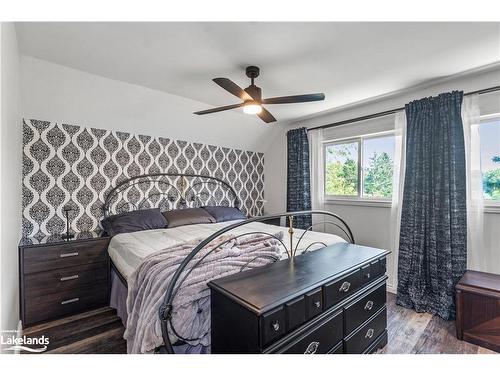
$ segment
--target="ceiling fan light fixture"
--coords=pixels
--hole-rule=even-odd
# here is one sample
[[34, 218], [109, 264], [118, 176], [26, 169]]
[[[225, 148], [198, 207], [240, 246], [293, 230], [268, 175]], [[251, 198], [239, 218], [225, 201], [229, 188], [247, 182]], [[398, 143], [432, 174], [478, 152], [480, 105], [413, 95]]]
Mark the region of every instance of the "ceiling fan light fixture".
[[247, 114], [257, 114], [261, 112], [262, 111], [262, 107], [259, 103], [255, 102], [249, 102], [249, 103], [244, 105], [243, 110], [244, 113]]
[[260, 69], [255, 66], [248, 66], [246, 69], [246, 74], [251, 80], [251, 84], [244, 89], [229, 79], [221, 77], [212, 79], [214, 82], [229, 93], [239, 98], [241, 102], [237, 104], [230, 105], [194, 112], [197, 115], [204, 115], [238, 108], [242, 108], [245, 114], [257, 115], [260, 119], [266, 123], [277, 122], [276, 118], [265, 108], [262, 105], [286, 104], [312, 102], [324, 100], [326, 95], [319, 93], [296, 95], [267, 98], [262, 98], [262, 89], [254, 84], [254, 80], [260, 75]]

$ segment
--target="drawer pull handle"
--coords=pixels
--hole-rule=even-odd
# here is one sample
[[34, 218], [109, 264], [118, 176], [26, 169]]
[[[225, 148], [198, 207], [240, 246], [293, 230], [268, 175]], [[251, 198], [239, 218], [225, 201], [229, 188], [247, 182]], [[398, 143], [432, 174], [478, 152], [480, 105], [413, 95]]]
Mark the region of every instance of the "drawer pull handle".
[[60, 254], [60, 258], [72, 257], [80, 255], [79, 254], [78, 252], [74, 252], [72, 253], [68, 253]]
[[371, 276], [371, 274], [369, 273], [368, 274], [367, 272], [366, 277], [368, 280]]
[[370, 310], [373, 308], [373, 303], [374, 305], [373, 301], [369, 300], [366, 304], [364, 308], [364, 309], [369, 311]]
[[316, 308], [320, 308], [321, 306], [321, 302], [320, 301], [316, 301], [315, 300], [314, 305]]
[[274, 331], [278, 331], [280, 329], [280, 325], [278, 321], [274, 321], [273, 323], [272, 321], [272, 327]]
[[312, 341], [308, 346], [304, 354], [315, 354], [319, 347], [320, 342]]
[[78, 279], [79, 275], [71, 275], [73, 276], [61, 277], [60, 280], [61, 282], [77, 279]]
[[373, 336], [374, 332], [374, 330], [370, 328], [369, 330], [368, 328], [367, 334], [366, 332], [365, 338], [370, 338], [370, 340]]
[[339, 290], [339, 291], [343, 292], [347, 292], [349, 289], [351, 285], [350, 282], [345, 281], [341, 286]]
[[79, 300], [79, 298], [73, 298], [71, 299], [65, 300], [61, 302], [61, 305], [64, 305], [76, 302], [80, 301]]

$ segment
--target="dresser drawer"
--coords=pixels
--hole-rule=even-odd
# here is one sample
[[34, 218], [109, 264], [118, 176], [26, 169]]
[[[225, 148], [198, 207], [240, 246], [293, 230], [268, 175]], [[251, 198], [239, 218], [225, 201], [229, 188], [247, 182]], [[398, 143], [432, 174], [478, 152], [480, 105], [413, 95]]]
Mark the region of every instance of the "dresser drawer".
[[[374, 277], [372, 268], [370, 264], [368, 264], [361, 268], [362, 278], [362, 284], [367, 284], [371, 282]], [[377, 262], [377, 266], [378, 268], [378, 264]]]
[[23, 265], [24, 273], [27, 274], [57, 269], [62, 268], [101, 262], [107, 261], [107, 247], [110, 239], [105, 239], [80, 242], [71, 242], [54, 245], [25, 248], [23, 252]]
[[305, 313], [306, 308], [305, 307], [305, 300], [304, 295], [298, 298], [286, 303], [285, 305], [286, 321], [286, 328], [287, 332], [291, 331], [305, 322], [306, 318]]
[[322, 288], [318, 288], [310, 292], [305, 295], [306, 317], [307, 320], [311, 319], [321, 313], [323, 309], [322, 292]]
[[106, 262], [102, 262], [57, 269], [49, 271], [31, 274], [26, 275], [24, 279], [25, 287], [25, 298], [29, 299], [32, 298], [59, 292], [66, 290], [70, 290], [102, 283], [107, 282], [109, 275], [109, 264]]
[[333, 349], [328, 352], [328, 354], [343, 354], [343, 343], [341, 340]]
[[336, 346], [338, 342], [342, 340], [343, 328], [343, 314], [341, 309], [339, 312], [321, 322], [304, 336], [299, 339], [284, 349], [282, 353], [293, 354], [325, 354], [331, 351]]
[[379, 274], [381, 275], [385, 275], [386, 271], [386, 263], [387, 261], [385, 257], [379, 260]]
[[106, 280], [106, 282], [59, 292], [43, 296], [26, 299], [25, 304], [26, 304], [25, 321], [22, 323], [26, 326], [39, 322], [51, 319], [105, 305], [108, 303], [108, 285]]
[[360, 354], [362, 353], [385, 331], [387, 324], [386, 308], [385, 307], [357, 330], [345, 339], [344, 346], [345, 353], [350, 354]]
[[382, 308], [386, 302], [386, 288], [385, 283], [368, 292], [368, 294], [361, 297], [345, 307], [345, 335], [348, 335], [361, 324]]
[[260, 327], [262, 346], [263, 347], [275, 340], [284, 335], [286, 326], [285, 321], [285, 311], [283, 306], [280, 307], [262, 315], [260, 318]]
[[326, 309], [341, 301], [360, 287], [362, 278], [361, 270], [359, 269], [337, 280], [331, 282], [324, 285], [323, 289], [324, 303], [324, 308]]

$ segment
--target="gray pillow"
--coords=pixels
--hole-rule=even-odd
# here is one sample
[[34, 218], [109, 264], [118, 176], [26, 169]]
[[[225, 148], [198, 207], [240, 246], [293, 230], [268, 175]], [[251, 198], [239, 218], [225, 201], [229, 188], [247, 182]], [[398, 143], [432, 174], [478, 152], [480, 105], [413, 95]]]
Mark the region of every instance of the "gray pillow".
[[147, 209], [128, 212], [110, 216], [102, 220], [101, 224], [103, 228], [111, 237], [121, 233], [129, 233], [143, 230], [164, 228], [167, 226], [167, 222], [164, 216], [162, 215], [160, 210], [156, 208], [157, 209]]
[[186, 208], [163, 212], [163, 214], [168, 223], [167, 227], [170, 228], [186, 225], [199, 224], [211, 223], [215, 223], [216, 221], [209, 213], [201, 208]]
[[213, 217], [214, 217], [217, 222], [222, 222], [234, 220], [247, 219], [244, 213], [238, 209], [234, 207], [220, 206], [206, 206], [202, 208], [204, 209]]

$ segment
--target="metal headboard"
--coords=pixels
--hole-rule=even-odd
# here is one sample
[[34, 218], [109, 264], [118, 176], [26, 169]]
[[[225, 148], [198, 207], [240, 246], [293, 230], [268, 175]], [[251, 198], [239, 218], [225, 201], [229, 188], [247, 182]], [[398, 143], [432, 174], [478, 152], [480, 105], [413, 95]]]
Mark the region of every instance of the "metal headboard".
[[122, 181], [106, 194], [103, 206], [104, 217], [123, 212], [152, 208], [159, 208], [163, 211], [179, 208], [196, 207], [210, 205], [221, 205], [239, 207], [240, 201], [236, 192], [231, 185], [219, 178], [206, 175], [179, 173], [153, 173], [151, 174], [135, 176]]

